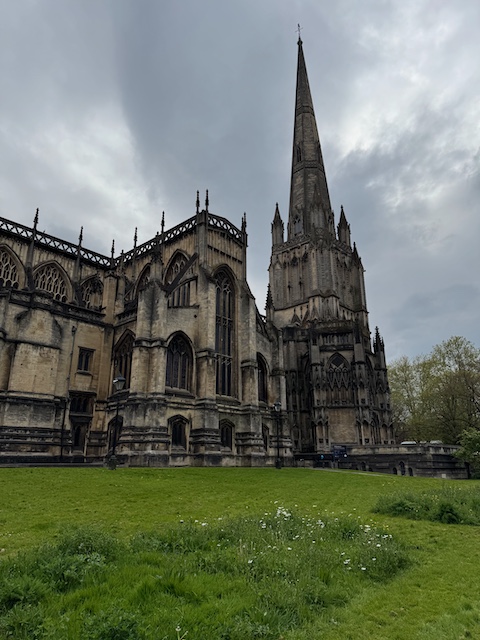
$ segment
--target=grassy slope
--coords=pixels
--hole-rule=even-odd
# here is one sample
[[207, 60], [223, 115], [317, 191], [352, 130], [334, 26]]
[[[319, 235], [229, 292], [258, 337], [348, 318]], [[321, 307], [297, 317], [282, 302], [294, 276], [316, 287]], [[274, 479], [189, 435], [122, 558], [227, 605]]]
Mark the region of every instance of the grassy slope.
[[320, 620], [309, 636], [290, 634], [286, 638], [396, 639], [405, 638], [445, 640], [480, 636], [480, 529], [472, 527], [409, 521], [370, 513], [378, 495], [403, 488], [423, 490], [439, 484], [436, 480], [294, 469], [177, 469], [173, 470], [119, 469], [113, 472], [102, 469], [0, 469], [0, 547], [6, 555], [52, 538], [65, 523], [98, 523], [121, 535], [161, 527], [163, 523], [192, 518], [207, 520], [221, 516], [260, 513], [272, 510], [274, 501], [308, 515], [324, 511], [357, 514], [365, 521], [372, 519], [387, 526], [410, 545], [417, 564], [385, 587], [371, 587], [343, 610], [339, 610], [335, 622]]

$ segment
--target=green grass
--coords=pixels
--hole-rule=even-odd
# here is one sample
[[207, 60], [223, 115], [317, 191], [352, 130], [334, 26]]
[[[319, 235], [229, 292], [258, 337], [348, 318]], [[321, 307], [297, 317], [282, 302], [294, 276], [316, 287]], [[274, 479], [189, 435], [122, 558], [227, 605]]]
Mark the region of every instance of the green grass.
[[[347, 639], [435, 639], [480, 638], [480, 556], [477, 527], [411, 520], [372, 512], [380, 497], [406, 491], [415, 496], [437, 488], [464, 487], [479, 489], [479, 482], [457, 484], [425, 479], [293, 469], [187, 469], [165, 470], [141, 469], [28, 469], [0, 469], [0, 555], [3, 559], [0, 598], [7, 623], [2, 637], [40, 637], [38, 620], [43, 620], [48, 638], [178, 638], [222, 638]], [[392, 534], [391, 558], [374, 575], [370, 536], [375, 537]], [[318, 547], [312, 544], [308, 523], [325, 521], [333, 536]], [[292, 512], [281, 531], [262, 528], [260, 519], [273, 525], [279, 505]], [[347, 572], [344, 559], [351, 559], [355, 568]], [[215, 620], [215, 631], [204, 631]], [[18, 629], [9, 636], [7, 629]]]
[[374, 508], [374, 512], [395, 516], [401, 516], [415, 520], [427, 520], [449, 524], [464, 524], [476, 526], [480, 526], [480, 491], [478, 486], [470, 487], [462, 486], [442, 486], [423, 492], [402, 491], [397, 493], [380, 496]]

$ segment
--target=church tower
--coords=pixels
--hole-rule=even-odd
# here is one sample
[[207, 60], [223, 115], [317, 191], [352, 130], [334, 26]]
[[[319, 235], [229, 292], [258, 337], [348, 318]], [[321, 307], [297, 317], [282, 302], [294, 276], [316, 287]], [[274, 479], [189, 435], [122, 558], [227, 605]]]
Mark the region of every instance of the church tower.
[[269, 314], [274, 325], [283, 332], [284, 356], [288, 418], [295, 450], [299, 452], [329, 452], [336, 445], [365, 445], [393, 443], [388, 384], [383, 341], [377, 328], [372, 346], [368, 320], [363, 266], [355, 244], [351, 244], [350, 227], [342, 206], [337, 227], [331, 205], [323, 158], [306, 68], [302, 41], [299, 37], [290, 198], [286, 240], [284, 234], [284, 224], [277, 204], [272, 225], [272, 251], [269, 269], [269, 279], [272, 309]]

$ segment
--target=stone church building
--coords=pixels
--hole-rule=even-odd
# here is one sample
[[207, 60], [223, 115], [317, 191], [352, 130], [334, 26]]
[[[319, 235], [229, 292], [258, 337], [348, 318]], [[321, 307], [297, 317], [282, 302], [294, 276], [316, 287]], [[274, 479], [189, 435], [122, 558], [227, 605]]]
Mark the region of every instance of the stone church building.
[[[299, 39], [290, 203], [285, 225], [277, 205], [271, 227], [272, 243], [265, 317], [259, 312], [247, 282], [246, 265], [247, 237], [245, 217], [239, 228], [223, 217], [209, 211], [208, 191], [203, 205], [198, 196], [193, 216], [167, 231], [162, 219], [161, 233], [140, 246], [134, 237], [133, 249], [116, 257], [99, 254], [82, 246], [82, 234], [75, 244], [38, 231], [38, 210], [31, 228], [0, 217], [0, 462], [100, 462], [113, 455], [124, 464], [159, 466], [196, 465], [291, 465], [298, 457], [331, 452], [337, 445], [367, 446], [394, 443], [383, 340], [377, 329], [372, 339], [369, 328], [363, 266], [342, 208], [337, 224], [332, 211], [302, 46]], [[114, 380], [124, 383], [122, 390], [115, 390]]]

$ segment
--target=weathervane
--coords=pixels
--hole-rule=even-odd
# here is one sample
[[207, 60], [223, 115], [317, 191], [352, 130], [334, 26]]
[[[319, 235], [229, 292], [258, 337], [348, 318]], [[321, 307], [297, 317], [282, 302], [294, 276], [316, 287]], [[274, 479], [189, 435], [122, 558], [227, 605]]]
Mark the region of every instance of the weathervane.
[[301, 30], [304, 29], [300, 26], [299, 22], [297, 25], [298, 39], [301, 40]]

